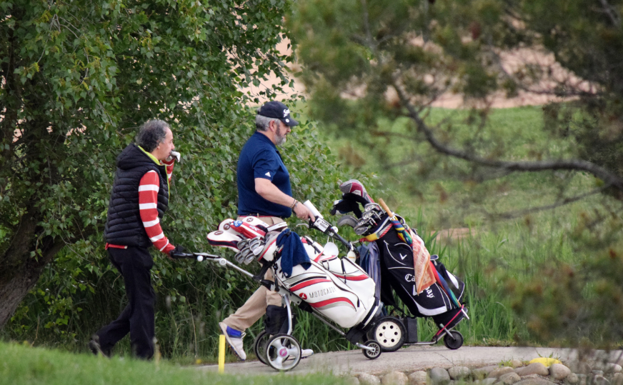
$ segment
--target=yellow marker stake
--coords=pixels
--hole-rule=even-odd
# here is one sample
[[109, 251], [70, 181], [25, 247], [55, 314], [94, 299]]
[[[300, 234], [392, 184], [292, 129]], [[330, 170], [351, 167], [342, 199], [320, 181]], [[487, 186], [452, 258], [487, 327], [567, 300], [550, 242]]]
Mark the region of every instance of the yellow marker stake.
[[218, 367], [218, 372], [220, 373], [224, 373], [225, 357], [225, 341], [226, 343], [225, 335], [220, 335], [219, 338], [219, 346]]

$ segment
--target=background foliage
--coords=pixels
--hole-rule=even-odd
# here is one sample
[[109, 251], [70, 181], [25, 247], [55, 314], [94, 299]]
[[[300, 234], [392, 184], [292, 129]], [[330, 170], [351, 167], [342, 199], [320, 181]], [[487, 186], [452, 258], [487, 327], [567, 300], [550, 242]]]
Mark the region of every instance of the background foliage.
[[[125, 305], [122, 279], [106, 259], [102, 236], [117, 154], [133, 139], [139, 126], [149, 118], [161, 118], [171, 123], [176, 145], [183, 159], [174, 172], [170, 207], [162, 226], [172, 242], [193, 250], [207, 250], [205, 235], [222, 220], [236, 215], [235, 167], [239, 150], [253, 131], [253, 106], [268, 98], [275, 98], [288, 83], [283, 70], [289, 59], [274, 48], [284, 35], [281, 20], [290, 7], [287, 1], [215, 2], [185, 1], [70, 1], [47, 2], [14, 0], [0, 3], [0, 59], [1, 69], [0, 108], [2, 128], [0, 186], [0, 309], [12, 320], [2, 332], [4, 337], [81, 350], [91, 333], [115, 318]], [[158, 296], [157, 332], [164, 355], [213, 351], [217, 322], [245, 301], [256, 285], [238, 275], [209, 266], [184, 262], [172, 263], [156, 253], [153, 277]], [[282, 151], [290, 171], [296, 198], [314, 200], [319, 207], [327, 207], [329, 194], [337, 184], [338, 170], [328, 148], [318, 141], [315, 124], [308, 122], [297, 128]], [[256, 95], [241, 90], [260, 83], [271, 72], [284, 79], [279, 85]], [[27, 271], [19, 286], [11, 283]]]
[[[620, 63], [620, 45], [623, 40], [623, 1], [597, 1], [450, 0], [424, 1], [313, 0], [299, 3], [288, 21], [302, 66], [299, 75], [309, 92], [310, 115], [323, 123], [324, 132], [342, 141], [341, 156], [360, 170], [375, 170], [380, 177], [391, 182], [395, 210], [405, 215], [421, 213], [432, 229], [470, 227], [478, 236], [460, 247], [447, 249], [454, 255], [479, 259], [465, 261], [463, 274], [478, 284], [476, 300], [498, 298], [482, 302], [492, 311], [496, 302], [513, 312], [513, 321], [508, 323], [511, 339], [534, 343], [591, 343], [603, 346], [621, 341], [621, 313], [617, 310], [623, 288], [612, 273], [621, 269], [623, 249], [620, 233], [623, 224], [621, 150], [623, 139], [623, 68]], [[494, 109], [497, 104], [522, 102], [520, 98], [546, 98], [550, 103], [538, 108]], [[458, 98], [460, 109], [435, 108]]]
[[[621, 285], [618, 279], [622, 264], [619, 148], [621, 141], [620, 67], [616, 61], [620, 34], [621, 2], [547, 2], [479, 0], [450, 1], [316, 0], [297, 3], [284, 31], [281, 18], [291, 11], [289, 2], [103, 2], [45, 3], [13, 0], [0, 3], [0, 68], [3, 81], [0, 96], [2, 138], [0, 180], [0, 308], [6, 306], [7, 280], [21, 271], [34, 271], [39, 282], [21, 304], [9, 310], [12, 317], [0, 336], [81, 351], [91, 332], [114, 318], [125, 305], [120, 277], [105, 258], [101, 235], [114, 169], [114, 159], [145, 120], [156, 116], [172, 122], [176, 145], [185, 159], [175, 171], [170, 210], [162, 224], [171, 240], [193, 250], [206, 250], [205, 234], [225, 218], [235, 216], [235, 164], [239, 148], [253, 130], [251, 105], [280, 92], [279, 86], [260, 96], [242, 92], [243, 86], [256, 85], [272, 70], [289, 83], [281, 65], [291, 60], [274, 50], [283, 35], [295, 41], [304, 70], [300, 75], [312, 94], [309, 102], [290, 109], [320, 121], [320, 129], [310, 121], [295, 130], [282, 152], [291, 171], [296, 198], [312, 200], [323, 212], [337, 196], [337, 180], [355, 177], [363, 181], [373, 197], [382, 197], [423, 234], [432, 253], [440, 254], [447, 267], [466, 281], [471, 320], [458, 326], [469, 344], [594, 344], [608, 347], [621, 341]], [[210, 359], [216, 352], [217, 322], [244, 302], [256, 285], [236, 274], [188, 261], [172, 263], [157, 255], [153, 276], [158, 294], [157, 333], [165, 357]], [[348, 347], [343, 338], [301, 313], [297, 335], [303, 346], [325, 351]], [[490, 108], [493, 100], [527, 91], [563, 97], [558, 104], [501, 110]], [[511, 71], [499, 65], [505, 52], [523, 53], [529, 47], [557, 61], [524, 62]], [[466, 108], [451, 110], [431, 107], [441, 95], [460, 94]], [[449, 228], [468, 228], [472, 236], [460, 242], [444, 239], [436, 231]], [[425, 340], [434, 332], [430, 323], [421, 321], [420, 337]], [[261, 326], [248, 330], [247, 349]], [[561, 65], [573, 76], [554, 77]], [[516, 173], [543, 169], [537, 174]]]

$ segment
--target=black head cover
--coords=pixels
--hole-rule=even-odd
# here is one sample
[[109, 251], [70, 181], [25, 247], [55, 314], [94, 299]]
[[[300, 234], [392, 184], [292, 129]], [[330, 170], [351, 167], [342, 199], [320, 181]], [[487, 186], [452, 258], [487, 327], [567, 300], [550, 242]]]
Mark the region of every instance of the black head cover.
[[374, 200], [368, 195], [366, 190], [362, 183], [355, 179], [351, 179], [343, 183], [339, 187], [343, 194], [342, 199], [335, 202], [331, 212], [332, 216], [337, 213], [344, 214], [351, 212], [353, 212], [357, 218], [361, 218], [362, 214], [359, 204], [363, 206], [369, 203], [374, 203]]

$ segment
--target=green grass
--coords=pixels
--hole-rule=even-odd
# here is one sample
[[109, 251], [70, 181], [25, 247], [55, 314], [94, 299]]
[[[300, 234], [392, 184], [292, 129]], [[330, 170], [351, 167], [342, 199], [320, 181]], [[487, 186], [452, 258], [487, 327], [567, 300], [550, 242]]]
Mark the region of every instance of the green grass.
[[279, 374], [268, 376], [243, 376], [227, 373], [227, 366], [223, 375], [195, 368], [184, 368], [164, 361], [156, 362], [148, 362], [130, 359], [115, 358], [111, 359], [84, 354], [74, 354], [41, 348], [33, 348], [28, 345], [0, 343], [0, 385], [28, 385], [32, 384], [61, 385], [105, 384], [124, 385], [146, 384], [153, 385], [164, 384], [168, 385], [219, 384], [223, 385], [244, 383], [251, 384], [269, 384], [273, 385], [286, 384], [318, 385], [323, 384], [331, 385], [344, 383], [341, 378], [324, 375], [312, 375], [298, 376]]

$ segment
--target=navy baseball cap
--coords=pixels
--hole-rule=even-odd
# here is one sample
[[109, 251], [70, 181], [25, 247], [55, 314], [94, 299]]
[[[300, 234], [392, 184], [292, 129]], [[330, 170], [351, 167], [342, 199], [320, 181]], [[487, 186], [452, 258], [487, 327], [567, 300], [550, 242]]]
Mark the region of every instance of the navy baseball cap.
[[271, 101], [264, 104], [261, 108], [257, 110], [257, 114], [263, 116], [271, 118], [275, 118], [281, 120], [285, 124], [290, 127], [296, 126], [300, 123], [293, 119], [290, 115], [290, 111], [286, 105], [278, 101]]

